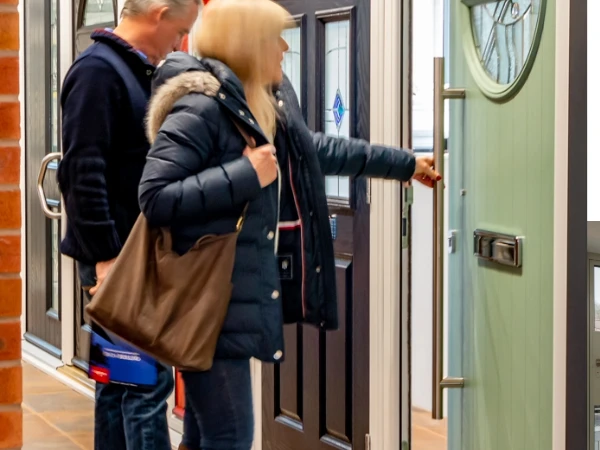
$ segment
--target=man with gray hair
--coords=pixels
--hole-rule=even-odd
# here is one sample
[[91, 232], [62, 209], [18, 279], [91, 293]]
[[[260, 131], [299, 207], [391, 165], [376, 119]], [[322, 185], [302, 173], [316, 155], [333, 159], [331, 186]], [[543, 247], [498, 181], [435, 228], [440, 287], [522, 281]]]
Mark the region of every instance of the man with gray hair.
[[[67, 231], [60, 251], [76, 260], [81, 284], [89, 300], [106, 277], [139, 215], [138, 187], [149, 147], [144, 128], [144, 116], [151, 92], [152, 79], [156, 66], [171, 51], [178, 50], [182, 39], [189, 32], [197, 17], [200, 0], [126, 0], [119, 25], [114, 29], [97, 30], [92, 34], [93, 44], [76, 59], [66, 76], [61, 93], [63, 150], [64, 154], [57, 175], [67, 214]], [[168, 398], [173, 388], [172, 369], [158, 364], [157, 384], [147, 387], [103, 382], [97, 378], [95, 420], [95, 450], [171, 450], [166, 413]], [[92, 330], [104, 339], [108, 337], [95, 324]]]

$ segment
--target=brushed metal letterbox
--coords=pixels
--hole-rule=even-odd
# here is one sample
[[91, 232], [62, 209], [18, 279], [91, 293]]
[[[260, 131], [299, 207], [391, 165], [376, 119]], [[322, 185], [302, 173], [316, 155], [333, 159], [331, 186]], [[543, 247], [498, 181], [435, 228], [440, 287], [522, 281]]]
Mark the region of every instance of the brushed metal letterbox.
[[474, 255], [479, 258], [499, 264], [519, 268], [523, 265], [523, 237], [492, 232], [478, 229], [474, 231]]

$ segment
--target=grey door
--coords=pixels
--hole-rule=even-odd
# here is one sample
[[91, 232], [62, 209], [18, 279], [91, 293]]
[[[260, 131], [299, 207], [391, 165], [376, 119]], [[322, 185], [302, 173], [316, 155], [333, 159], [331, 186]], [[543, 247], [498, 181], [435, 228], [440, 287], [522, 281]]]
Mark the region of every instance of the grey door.
[[[24, 3], [25, 37], [24, 47], [25, 51], [25, 154], [26, 252], [27, 269], [26, 282], [26, 300], [27, 318], [25, 339], [57, 357], [61, 357], [60, 258], [59, 248], [61, 223], [57, 218], [60, 211], [60, 196], [55, 180], [57, 159], [47, 160], [60, 151], [59, 100], [59, 0], [42, 0]], [[38, 183], [38, 172], [44, 160], [48, 175]], [[41, 208], [38, 184], [45, 191], [44, 208], [48, 214]]]

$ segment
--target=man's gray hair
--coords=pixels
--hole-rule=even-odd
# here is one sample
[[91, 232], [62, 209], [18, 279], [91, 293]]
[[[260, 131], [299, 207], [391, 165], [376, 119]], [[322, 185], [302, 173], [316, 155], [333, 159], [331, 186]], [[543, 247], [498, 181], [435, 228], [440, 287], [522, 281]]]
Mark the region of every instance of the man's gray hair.
[[168, 7], [172, 12], [176, 14], [181, 12], [185, 12], [185, 8], [191, 4], [200, 4], [201, 0], [126, 0], [121, 13], [121, 17], [131, 17], [143, 15], [149, 12], [154, 7]]

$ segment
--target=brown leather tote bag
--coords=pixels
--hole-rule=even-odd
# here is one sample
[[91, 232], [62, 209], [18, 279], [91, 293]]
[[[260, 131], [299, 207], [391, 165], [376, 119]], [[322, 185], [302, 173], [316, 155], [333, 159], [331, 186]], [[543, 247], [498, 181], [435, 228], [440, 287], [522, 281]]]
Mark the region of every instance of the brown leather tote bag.
[[[191, 250], [181, 256], [173, 252], [171, 234], [168, 229], [151, 229], [142, 213], [139, 217], [113, 267], [86, 309], [91, 319], [105, 329], [149, 355], [162, 362], [182, 370], [205, 371], [211, 368], [218, 338], [228, 309], [232, 290], [232, 278], [237, 240], [247, 209], [247, 204], [234, 232], [222, 235], [207, 235], [198, 240]], [[253, 140], [235, 123], [251, 148]]]

